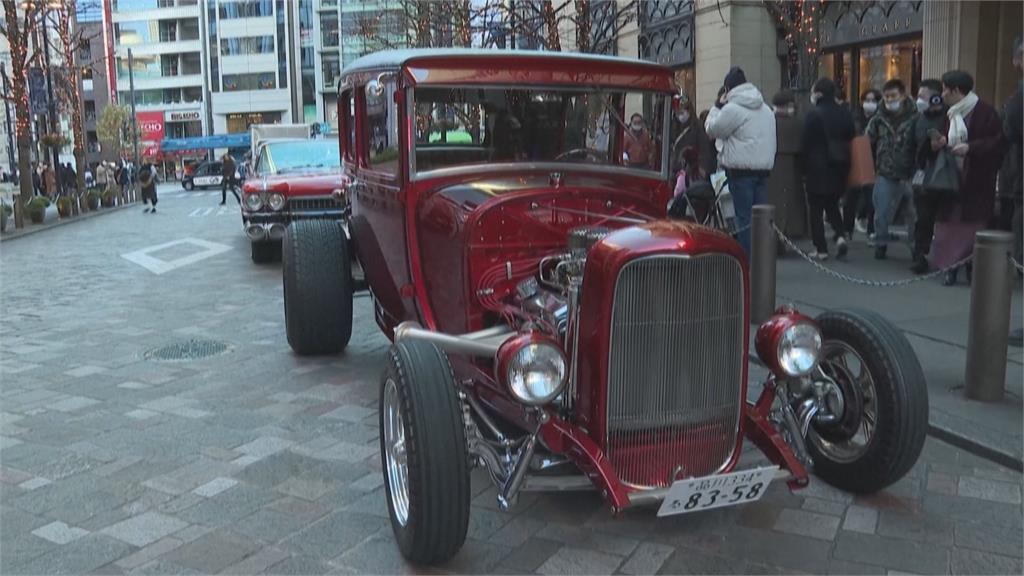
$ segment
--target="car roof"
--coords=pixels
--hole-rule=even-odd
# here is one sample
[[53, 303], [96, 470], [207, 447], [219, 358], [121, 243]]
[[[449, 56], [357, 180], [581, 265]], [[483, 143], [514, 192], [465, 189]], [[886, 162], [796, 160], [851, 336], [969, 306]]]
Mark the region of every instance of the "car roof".
[[417, 48], [411, 49], [385, 50], [362, 56], [344, 68], [343, 75], [351, 72], [402, 67], [420, 59], [439, 58], [468, 59], [496, 59], [519, 58], [534, 59], [540, 61], [559, 61], [569, 64], [574, 62], [610, 63], [640, 67], [647, 67], [662, 72], [669, 70], [661, 64], [628, 58], [592, 54], [527, 50], [506, 50], [482, 48]]

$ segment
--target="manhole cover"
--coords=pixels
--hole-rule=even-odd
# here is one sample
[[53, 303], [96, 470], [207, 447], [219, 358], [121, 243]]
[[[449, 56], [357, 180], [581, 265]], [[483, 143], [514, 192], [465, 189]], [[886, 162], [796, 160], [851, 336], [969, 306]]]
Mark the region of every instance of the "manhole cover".
[[145, 358], [158, 361], [185, 361], [196, 360], [226, 353], [230, 351], [230, 347], [225, 343], [212, 340], [190, 339], [186, 341], [169, 344], [149, 351], [145, 353]]

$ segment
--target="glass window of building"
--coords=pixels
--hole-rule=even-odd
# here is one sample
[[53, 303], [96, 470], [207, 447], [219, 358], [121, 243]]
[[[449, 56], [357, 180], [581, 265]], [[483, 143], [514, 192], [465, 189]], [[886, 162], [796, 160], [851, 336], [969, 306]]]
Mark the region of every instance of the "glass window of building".
[[203, 91], [201, 86], [191, 86], [182, 88], [182, 98], [185, 103], [195, 103], [202, 102], [203, 98]]
[[180, 21], [180, 30], [181, 40], [185, 41], [194, 40], [200, 40], [200, 35], [199, 22], [197, 18], [188, 18]]
[[335, 54], [323, 53], [322, 60], [323, 84], [325, 88], [334, 88], [341, 73], [341, 64], [339, 55]]
[[162, 20], [158, 22], [159, 28], [159, 38], [161, 42], [174, 42], [178, 40], [177, 31], [177, 20], [172, 20], [170, 21]]
[[[220, 87], [219, 56], [219, 51], [214, 48], [209, 51], [209, 60], [210, 88], [212, 92], [220, 92]], [[209, 31], [208, 38], [209, 46], [214, 47], [218, 46], [218, 33], [217, 26], [216, 7], [211, 4], [208, 8], [208, 25]]]
[[197, 75], [202, 73], [202, 69], [201, 54], [197, 52], [191, 52], [181, 54], [181, 70], [184, 75]]
[[220, 40], [221, 54], [225, 56], [232, 55], [263, 54], [274, 53], [274, 37], [269, 35], [229, 38], [224, 38]]
[[115, 23], [115, 40], [118, 45], [123, 46], [133, 46], [154, 43], [159, 36], [157, 29], [157, 21], [130, 21]]
[[276, 74], [272, 72], [262, 73], [238, 74], [233, 75], [225, 74], [223, 77], [223, 90], [226, 92], [237, 91], [274, 89], [277, 87], [276, 78]]
[[220, 19], [250, 18], [273, 16], [273, 0], [232, 0], [219, 3], [220, 13]]
[[339, 24], [337, 14], [332, 12], [321, 13], [321, 35], [323, 47], [335, 47], [339, 46]]
[[[135, 55], [133, 58], [133, 64], [134, 68], [132, 72], [136, 79], [143, 78], [159, 78], [162, 74], [161, 62], [158, 55]], [[129, 76], [128, 57], [117, 58], [117, 70], [118, 78], [127, 79]]]

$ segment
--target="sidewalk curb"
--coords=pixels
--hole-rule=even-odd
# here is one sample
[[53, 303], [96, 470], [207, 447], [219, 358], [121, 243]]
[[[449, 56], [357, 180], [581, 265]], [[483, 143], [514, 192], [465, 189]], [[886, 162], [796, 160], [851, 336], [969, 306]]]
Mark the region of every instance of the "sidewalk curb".
[[[41, 225], [31, 224], [22, 231], [10, 232], [6, 232], [0, 235], [0, 243], [12, 241], [58, 227], [65, 225], [88, 220], [105, 214], [117, 212], [123, 209], [138, 205], [138, 201], [113, 207], [104, 208], [69, 218], [60, 218], [56, 221], [49, 224]], [[13, 217], [11, 221], [13, 227]]]
[[[1018, 472], [1024, 472], [1024, 461], [1018, 456], [1000, 450], [947, 428], [936, 425], [929, 421], [927, 428], [927, 435], [979, 457]], [[764, 368], [768, 368], [755, 354], [748, 354], [748, 360]]]

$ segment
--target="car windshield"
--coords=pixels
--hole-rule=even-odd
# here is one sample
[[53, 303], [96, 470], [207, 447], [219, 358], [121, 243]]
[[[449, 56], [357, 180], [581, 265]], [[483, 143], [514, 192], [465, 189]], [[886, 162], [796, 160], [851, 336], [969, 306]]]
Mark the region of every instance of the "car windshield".
[[340, 155], [337, 142], [332, 140], [310, 140], [308, 141], [297, 141], [270, 143], [264, 149], [264, 158], [260, 161], [259, 174], [269, 174], [300, 171], [332, 171], [340, 169]]
[[608, 88], [512, 88], [421, 87], [414, 90], [416, 122], [415, 131], [415, 162], [417, 172], [453, 167], [499, 162], [562, 162], [617, 166], [656, 172], [662, 171], [665, 141], [662, 133], [668, 100], [665, 94]]

